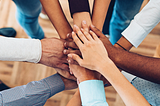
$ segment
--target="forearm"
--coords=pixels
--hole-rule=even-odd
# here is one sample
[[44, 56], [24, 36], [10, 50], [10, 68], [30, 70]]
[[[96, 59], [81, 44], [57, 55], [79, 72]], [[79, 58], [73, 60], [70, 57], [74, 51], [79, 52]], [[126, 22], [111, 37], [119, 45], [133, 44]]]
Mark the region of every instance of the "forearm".
[[65, 39], [67, 34], [72, 32], [72, 29], [63, 12], [59, 2], [58, 0], [40, 0], [45, 10], [51, 21], [58, 33], [60, 37], [60, 38]]
[[93, 25], [97, 27], [98, 29], [102, 31], [103, 25], [105, 20], [109, 5], [111, 0], [94, 0], [94, 3], [92, 15], [92, 21]]
[[107, 63], [108, 66], [104, 67], [101, 69], [100, 70], [100, 71], [111, 84], [115, 89], [121, 97], [126, 105], [127, 106], [136, 106], [134, 105], [139, 106], [149, 106], [149, 104], [144, 97], [140, 94], [138, 90], [132, 86], [130, 82], [122, 75], [118, 69], [114, 64], [115, 63], [109, 63], [109, 64]]
[[90, 24], [91, 26], [91, 20], [90, 13], [88, 12], [77, 12], [79, 13], [74, 13], [73, 16], [73, 20], [74, 24], [81, 28], [81, 24], [84, 19], [89, 27]]
[[146, 6], [137, 14], [131, 22], [129, 26], [122, 32], [123, 37], [117, 42], [120, 43], [124, 48], [129, 49], [133, 46], [138, 47], [139, 45], [144, 39], [148, 34], [160, 21], [160, 9], [159, 4], [160, 6], [160, 1], [154, 1], [150, 0]]
[[29, 83], [26, 85], [20, 86], [6, 90], [0, 92], [0, 103], [2, 103], [2, 105], [16, 106], [20, 106], [24, 105], [24, 104], [28, 106], [39, 105], [44, 105], [48, 98], [49, 98], [55, 94], [63, 90], [64, 90], [64, 84], [59, 75], [56, 74], [46, 78], [39, 81], [33, 81]]
[[79, 89], [78, 89], [71, 99], [68, 103], [67, 106], [82, 106], [81, 103], [81, 101]]
[[157, 83], [160, 83], [160, 71], [159, 73], [160, 66], [158, 64], [160, 61], [160, 59], [156, 58], [149, 57], [140, 55], [133, 53], [122, 50], [123, 49], [112, 48], [112, 52], [110, 52], [110, 57], [119, 68], [127, 72], [137, 76], [144, 79]]

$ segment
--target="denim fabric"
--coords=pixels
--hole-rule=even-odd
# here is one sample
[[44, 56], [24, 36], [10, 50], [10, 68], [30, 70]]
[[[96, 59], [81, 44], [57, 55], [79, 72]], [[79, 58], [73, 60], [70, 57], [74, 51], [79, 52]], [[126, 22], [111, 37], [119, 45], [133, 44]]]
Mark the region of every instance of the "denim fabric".
[[24, 30], [27, 34], [28, 35], [32, 38], [39, 39], [43, 39], [44, 37], [44, 33], [41, 27], [38, 22], [38, 18], [41, 11], [42, 6], [41, 5], [40, 1], [38, 0], [13, 0], [13, 1], [16, 5], [17, 9], [16, 14], [16, 18], [19, 23], [23, 28]]
[[121, 33], [125, 28], [127, 28], [130, 23], [130, 22], [139, 11], [142, 3], [144, 1], [142, 0], [116, 0], [115, 3], [112, 16], [110, 23], [109, 29], [110, 35], [110, 40], [112, 44], [115, 44], [120, 38], [122, 36]]

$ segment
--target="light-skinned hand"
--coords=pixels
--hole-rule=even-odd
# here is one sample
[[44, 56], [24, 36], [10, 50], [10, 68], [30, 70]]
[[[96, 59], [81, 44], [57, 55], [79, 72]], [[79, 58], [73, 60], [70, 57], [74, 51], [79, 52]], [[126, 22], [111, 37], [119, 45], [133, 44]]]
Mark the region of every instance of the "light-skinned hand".
[[80, 66], [93, 70], [97, 70], [98, 72], [99, 67], [102, 67], [104, 63], [109, 62], [110, 62], [110, 59], [108, 58], [108, 54], [102, 42], [93, 31], [89, 31], [89, 33], [86, 31], [82, 29], [80, 30], [75, 24], [74, 26], [75, 32], [72, 32], [72, 36], [74, 40], [74, 41], [79, 48], [81, 52], [83, 59], [81, 58], [76, 54], [68, 54], [68, 58], [69, 57], [75, 60], [79, 63]]

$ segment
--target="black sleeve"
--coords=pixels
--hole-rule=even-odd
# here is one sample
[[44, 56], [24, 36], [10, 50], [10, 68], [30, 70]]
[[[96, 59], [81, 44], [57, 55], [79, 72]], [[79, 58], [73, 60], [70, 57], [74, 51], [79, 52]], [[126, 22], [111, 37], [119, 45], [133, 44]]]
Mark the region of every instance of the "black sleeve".
[[90, 9], [88, 0], [68, 0], [69, 4], [70, 12], [71, 16], [71, 18], [73, 14], [79, 12], [89, 12], [90, 14]]

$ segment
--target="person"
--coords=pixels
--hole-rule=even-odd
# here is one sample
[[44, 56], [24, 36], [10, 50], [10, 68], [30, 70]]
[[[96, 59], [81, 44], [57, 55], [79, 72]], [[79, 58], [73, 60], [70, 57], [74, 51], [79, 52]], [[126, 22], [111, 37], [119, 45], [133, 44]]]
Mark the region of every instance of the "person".
[[[98, 29], [102, 31], [103, 28], [104, 35], [105, 34], [109, 34], [111, 43], [114, 44], [119, 40], [122, 35], [121, 34], [122, 31], [129, 25], [131, 21], [137, 13], [138, 13], [143, 2], [143, 0], [122, 0], [124, 1], [116, 0], [114, 2], [114, 0], [110, 2], [110, 0], [101, 0], [103, 1], [94, 0], [94, 2], [93, 11], [91, 16], [92, 20], [92, 24], [98, 28]], [[69, 0], [70, 5], [70, 11], [71, 15], [73, 18], [74, 20], [74, 14], [85, 12], [86, 12], [90, 13], [90, 9], [88, 0]], [[109, 6], [110, 3], [110, 8]], [[108, 9], [109, 7], [109, 11]], [[86, 21], [88, 21], [87, 19]], [[103, 25], [104, 23], [104, 27]], [[109, 27], [109, 31], [108, 29]]]
[[[110, 45], [110, 43], [107, 38], [100, 33], [97, 34], [100, 35], [101, 39], [105, 45], [105, 46], [108, 51], [109, 56], [120, 69], [124, 70], [125, 72], [121, 72], [127, 77], [127, 78], [143, 95], [151, 105], [156, 105], [160, 104], [159, 99], [160, 98], [157, 92], [160, 92], [159, 89], [159, 74], [157, 64], [159, 60], [157, 59], [139, 55], [132, 53], [124, 51], [124, 50], [128, 50], [133, 46], [137, 47], [141, 42], [147, 35], [159, 22], [160, 17], [159, 12], [159, 8], [158, 3], [159, 5], [159, 0], [157, 1], [149, 1], [147, 5], [134, 17], [134, 19], [129, 26], [122, 34], [123, 35], [114, 46], [114, 47]], [[69, 43], [65, 43], [68, 44], [65, 46], [72, 46], [72, 48], [74, 44]], [[134, 74], [129, 76], [128, 72], [129, 73]], [[149, 90], [149, 91], [144, 90], [146, 89]], [[150, 11], [152, 12], [147, 12]]]
[[75, 81], [71, 80], [69, 80], [65, 78], [58, 74], [53, 74], [55, 75], [52, 75], [39, 81], [33, 81], [29, 83], [26, 85], [19, 86], [6, 90], [0, 92], [0, 106], [8, 105], [11, 106], [34, 106], [32, 105], [39, 106], [43, 106], [47, 100], [48, 99], [57, 93], [63, 91], [63, 90], [67, 90], [72, 89], [77, 87], [77, 85]]
[[[102, 74], [112, 85], [119, 94], [123, 100], [125, 104], [125, 105], [138, 106], [150, 106], [150, 105], [147, 101], [140, 93], [137, 89], [133, 87], [127, 79], [121, 74], [119, 70], [113, 62], [108, 56], [108, 54], [105, 47], [102, 42], [97, 36], [94, 32], [91, 31], [89, 32], [83, 29], [80, 30], [78, 26], [74, 25], [75, 32], [72, 32], [72, 36], [74, 41], [79, 48], [81, 52], [82, 56], [82, 58], [80, 57], [76, 54], [70, 53], [72, 54], [68, 54], [68, 57], [76, 61], [80, 66], [75, 65], [77, 64], [72, 64], [72, 60], [68, 59], [70, 69], [72, 72], [77, 78], [80, 83], [79, 85], [79, 89], [82, 102], [82, 105], [85, 106], [97, 105], [97, 106], [101, 105], [102, 106], [107, 106], [105, 95], [104, 91], [103, 82], [98, 81], [94, 81], [95, 75], [96, 75], [98, 79], [98, 73], [92, 72], [96, 74], [90, 74], [89, 71], [84, 68], [86, 68], [96, 71]], [[97, 85], [101, 83], [101, 86]], [[103, 88], [101, 91], [101, 87]]]

